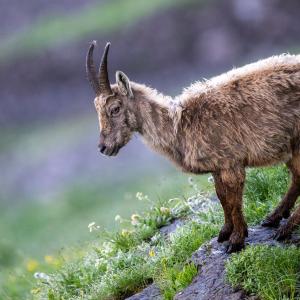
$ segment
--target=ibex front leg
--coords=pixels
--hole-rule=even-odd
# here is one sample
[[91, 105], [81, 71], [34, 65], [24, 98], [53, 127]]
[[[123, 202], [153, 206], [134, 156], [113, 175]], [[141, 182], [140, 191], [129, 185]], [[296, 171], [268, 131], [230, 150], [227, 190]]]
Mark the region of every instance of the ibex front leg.
[[226, 187], [222, 182], [220, 174], [213, 174], [214, 181], [216, 193], [221, 203], [224, 213], [224, 224], [219, 234], [218, 238], [218, 242], [221, 243], [225, 241], [229, 240], [231, 234], [233, 230], [233, 225], [231, 213], [232, 213], [232, 208], [228, 202], [226, 198]]
[[224, 210], [225, 218], [225, 224], [222, 229], [219, 236], [220, 241], [224, 240], [231, 230], [229, 238], [229, 245], [227, 251], [229, 253], [235, 252], [241, 250], [244, 246], [245, 237], [248, 235], [247, 227], [242, 211], [242, 200], [245, 177], [245, 172], [244, 168], [238, 168], [234, 169], [226, 170], [221, 170], [218, 174], [214, 175], [216, 182], [216, 190], [221, 186], [223, 192], [221, 196], [222, 198], [221, 202]]

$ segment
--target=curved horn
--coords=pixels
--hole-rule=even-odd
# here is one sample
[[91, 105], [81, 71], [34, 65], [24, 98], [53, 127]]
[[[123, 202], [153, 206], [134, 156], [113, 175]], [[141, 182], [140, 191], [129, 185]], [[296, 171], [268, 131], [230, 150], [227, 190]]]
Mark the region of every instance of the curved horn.
[[93, 54], [94, 48], [96, 44], [96, 41], [93, 41], [90, 46], [87, 54], [86, 61], [86, 69], [88, 80], [89, 80], [91, 85], [97, 96], [100, 94], [101, 90], [100, 85], [98, 80], [96, 71], [93, 60]]
[[99, 69], [99, 82], [101, 93], [108, 95], [109, 95], [113, 94], [110, 84], [108, 76], [107, 63], [107, 58], [110, 45], [110, 43], [107, 43], [105, 47], [104, 52], [102, 57], [101, 62]]

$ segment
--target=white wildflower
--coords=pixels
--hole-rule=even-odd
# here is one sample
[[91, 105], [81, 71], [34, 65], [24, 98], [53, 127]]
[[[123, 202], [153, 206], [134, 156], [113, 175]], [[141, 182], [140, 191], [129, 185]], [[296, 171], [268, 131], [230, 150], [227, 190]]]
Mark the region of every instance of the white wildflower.
[[213, 176], [209, 176], [208, 179], [209, 184], [210, 183], [214, 183], [214, 179]]
[[167, 201], [170, 203], [175, 202], [179, 202], [182, 200], [179, 198], [172, 198]]
[[92, 223], [89, 223], [88, 227], [90, 232], [92, 232], [92, 231], [100, 229], [100, 228], [101, 227], [94, 222], [90, 222]]
[[136, 198], [141, 201], [150, 201], [148, 195], [144, 195], [143, 193], [139, 192], [136, 193]]
[[117, 222], [121, 222], [122, 220], [121, 216], [120, 215], [116, 215], [115, 218], [116, 223]]
[[141, 201], [142, 199], [143, 201], [143, 194], [141, 192], [137, 192], [136, 194], [136, 198]]
[[33, 274], [34, 278], [39, 279], [46, 280], [47, 282], [51, 279], [50, 278], [47, 274], [41, 272], [37, 272]]
[[131, 224], [134, 225], [134, 226], [139, 224], [140, 223], [139, 219], [140, 221], [140, 216], [137, 214], [133, 214], [131, 217]]

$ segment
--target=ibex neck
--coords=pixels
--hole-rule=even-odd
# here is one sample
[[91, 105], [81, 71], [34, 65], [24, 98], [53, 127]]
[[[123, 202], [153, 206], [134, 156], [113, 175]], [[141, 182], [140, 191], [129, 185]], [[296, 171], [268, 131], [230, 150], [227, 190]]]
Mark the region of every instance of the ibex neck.
[[137, 131], [142, 135], [144, 139], [151, 147], [160, 152], [164, 152], [175, 142], [176, 138], [176, 123], [174, 115], [170, 106], [171, 97], [166, 97], [161, 94], [159, 94], [154, 90], [145, 87], [144, 90], [139, 91], [136, 93], [137, 99], [137, 108], [136, 112], [137, 116]]

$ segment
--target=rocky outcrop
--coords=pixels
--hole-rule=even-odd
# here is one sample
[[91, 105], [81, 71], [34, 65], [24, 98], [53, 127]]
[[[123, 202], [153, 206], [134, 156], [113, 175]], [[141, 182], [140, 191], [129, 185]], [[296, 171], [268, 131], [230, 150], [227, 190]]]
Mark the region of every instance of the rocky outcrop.
[[[226, 253], [226, 243], [220, 245], [215, 238], [200, 248], [192, 256], [191, 261], [198, 266], [199, 271], [190, 286], [176, 295], [174, 299], [179, 300], [245, 300], [249, 300], [260, 299], [254, 295], [247, 295], [242, 289], [234, 289], [226, 282], [225, 273], [225, 264], [230, 255]], [[276, 229], [257, 226], [249, 228], [249, 236], [246, 240], [246, 246], [259, 244], [270, 245], [284, 245], [272, 239]], [[158, 288], [153, 284], [141, 292], [127, 299], [134, 300], [140, 299], [147, 300], [153, 299], [156, 300], [161, 299]], [[298, 235], [293, 235], [289, 241], [291, 243], [298, 244], [300, 240]]]
[[126, 299], [127, 300], [160, 300], [162, 299], [159, 288], [154, 284], [151, 285], [140, 292]]
[[[193, 254], [191, 261], [195, 263], [199, 268], [199, 273], [194, 279], [190, 286], [175, 296], [175, 299], [180, 300], [184, 299], [189, 300], [195, 299], [200, 300], [212, 300], [210, 299], [219, 300], [234, 300], [247, 299], [248, 297], [243, 290], [235, 290], [225, 281], [225, 264], [230, 255], [226, 253], [226, 244], [219, 244], [215, 238], [207, 244], [203, 246]], [[250, 228], [249, 232], [249, 236], [246, 241], [247, 244], [270, 244], [274, 245], [278, 243], [272, 237], [275, 230], [258, 226], [259, 227]]]

